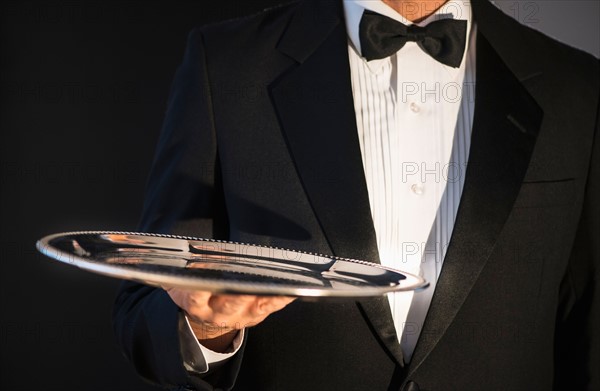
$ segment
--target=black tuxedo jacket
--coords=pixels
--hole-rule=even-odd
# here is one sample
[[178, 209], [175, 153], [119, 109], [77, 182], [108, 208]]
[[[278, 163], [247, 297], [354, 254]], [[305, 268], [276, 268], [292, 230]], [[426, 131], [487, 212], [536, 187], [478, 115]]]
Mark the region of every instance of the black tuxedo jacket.
[[[330, 303], [297, 301], [248, 332], [246, 345], [225, 367], [202, 379], [186, 373], [182, 364], [177, 331], [177, 308], [162, 290], [125, 282], [116, 301], [114, 323], [119, 343], [142, 377], [168, 386], [205, 389], [233, 387], [240, 390], [546, 390], [554, 388], [599, 388], [598, 332], [599, 204], [598, 123], [599, 67], [596, 59], [522, 26], [483, 0], [472, 2], [477, 29], [476, 101], [469, 163], [455, 227], [439, 281], [411, 363], [404, 366], [386, 299]], [[220, 238], [379, 261], [359, 148], [351, 88], [346, 35], [341, 2], [309, 0], [282, 6], [253, 16], [197, 29], [191, 33], [186, 54], [175, 80], [148, 188], [141, 227], [145, 231]]]

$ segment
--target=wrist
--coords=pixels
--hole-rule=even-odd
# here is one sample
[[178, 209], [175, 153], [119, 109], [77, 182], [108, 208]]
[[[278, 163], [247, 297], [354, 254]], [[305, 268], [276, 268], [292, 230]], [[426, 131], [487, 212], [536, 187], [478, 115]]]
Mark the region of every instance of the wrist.
[[235, 338], [238, 334], [239, 330], [226, 327], [211, 323], [198, 321], [188, 317], [188, 321], [194, 334], [200, 343], [205, 347], [213, 351], [220, 353], [230, 353], [233, 349], [232, 345]]

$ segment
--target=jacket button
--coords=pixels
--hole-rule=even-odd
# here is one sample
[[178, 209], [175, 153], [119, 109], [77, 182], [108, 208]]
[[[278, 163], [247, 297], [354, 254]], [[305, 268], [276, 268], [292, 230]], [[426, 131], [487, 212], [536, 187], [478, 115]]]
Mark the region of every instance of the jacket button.
[[402, 389], [402, 391], [420, 391], [420, 389], [417, 383], [413, 381], [408, 381], [404, 386]]

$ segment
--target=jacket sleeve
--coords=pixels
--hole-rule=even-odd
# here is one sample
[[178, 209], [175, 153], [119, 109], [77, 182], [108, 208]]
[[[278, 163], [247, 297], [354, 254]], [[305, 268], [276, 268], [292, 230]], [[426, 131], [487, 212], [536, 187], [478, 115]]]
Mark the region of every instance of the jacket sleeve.
[[555, 349], [555, 390], [600, 390], [600, 384], [600, 294], [600, 219], [600, 107], [597, 112], [596, 126], [582, 212], [574, 244], [567, 269], [559, 290], [559, 308], [557, 313]]
[[[147, 185], [142, 216], [139, 226], [139, 231], [226, 239], [227, 224], [222, 191], [220, 184], [216, 139], [213, 122], [209, 83], [201, 30], [194, 30], [190, 34], [183, 62], [177, 71], [170, 93], [167, 112]], [[163, 290], [131, 282], [124, 282], [118, 292], [113, 313], [113, 325], [117, 340], [125, 355], [132, 363], [140, 376], [152, 382], [171, 388], [208, 390], [232, 388], [240, 365], [243, 347], [226, 365], [202, 379], [185, 371], [179, 346], [178, 323], [179, 309]]]

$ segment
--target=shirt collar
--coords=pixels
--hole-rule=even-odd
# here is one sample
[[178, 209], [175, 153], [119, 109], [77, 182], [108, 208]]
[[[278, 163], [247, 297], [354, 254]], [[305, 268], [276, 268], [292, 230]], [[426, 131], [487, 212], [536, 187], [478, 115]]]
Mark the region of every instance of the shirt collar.
[[[359, 35], [359, 26], [364, 10], [369, 10], [384, 15], [407, 25], [413, 24], [381, 0], [345, 0], [343, 1], [347, 32], [349, 38], [357, 53], [361, 53], [361, 49]], [[431, 15], [420, 22], [415, 24], [422, 26], [426, 25], [432, 21], [442, 19], [459, 19], [467, 21], [467, 38], [470, 34], [472, 14], [470, 1], [464, 0], [450, 0]]]

